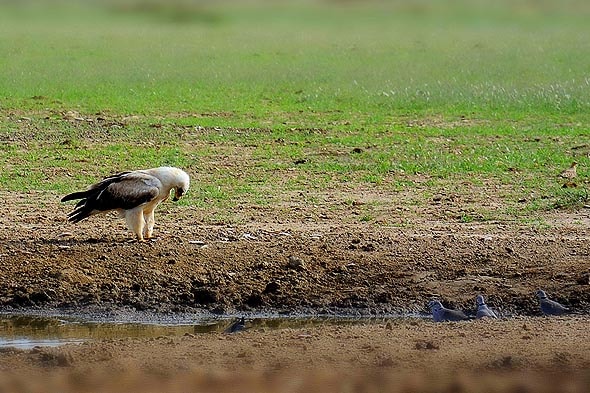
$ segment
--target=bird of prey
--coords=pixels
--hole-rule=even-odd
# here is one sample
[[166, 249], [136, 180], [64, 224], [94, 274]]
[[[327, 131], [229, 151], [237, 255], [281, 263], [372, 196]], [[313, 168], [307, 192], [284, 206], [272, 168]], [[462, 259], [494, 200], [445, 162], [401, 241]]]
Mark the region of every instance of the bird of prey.
[[476, 315], [476, 319], [485, 318], [483, 317], [492, 318], [497, 318], [497, 316], [494, 311], [489, 308], [485, 302], [484, 297], [481, 295], [477, 295], [476, 299], [477, 311]]
[[558, 316], [568, 312], [570, 310], [564, 306], [559, 303], [548, 298], [546, 294], [543, 290], [538, 290], [536, 294], [539, 300], [541, 310], [545, 315], [549, 315]]
[[562, 171], [559, 176], [563, 178], [571, 180], [577, 176], [577, 170], [576, 170], [578, 163], [576, 162], [572, 162], [571, 166], [568, 168]]
[[457, 321], [466, 320], [471, 319], [461, 311], [457, 310], [448, 309], [443, 306], [440, 301], [433, 300], [428, 303], [430, 308], [435, 322], [452, 321]]
[[74, 210], [68, 214], [68, 220], [74, 223], [78, 222], [96, 214], [114, 211], [119, 213], [120, 218], [125, 218], [128, 227], [135, 235], [138, 241], [142, 242], [152, 237], [155, 222], [154, 211], [159, 204], [170, 196], [170, 191], [174, 190], [173, 201], [177, 201], [189, 190], [190, 182], [188, 174], [180, 169], [172, 167], [159, 167], [150, 169], [123, 172], [106, 177], [101, 181], [89, 187], [86, 191], [74, 192], [63, 197], [61, 201], [79, 200], [75, 206]]

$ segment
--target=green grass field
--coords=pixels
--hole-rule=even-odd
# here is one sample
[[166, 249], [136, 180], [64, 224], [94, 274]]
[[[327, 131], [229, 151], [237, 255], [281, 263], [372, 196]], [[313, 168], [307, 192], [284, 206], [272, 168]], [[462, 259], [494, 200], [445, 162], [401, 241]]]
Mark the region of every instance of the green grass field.
[[[184, 203], [194, 205], [214, 204], [221, 209], [240, 203], [263, 206], [282, 202], [291, 192], [364, 189], [390, 196], [415, 188], [417, 197], [407, 203], [425, 203], [438, 192], [471, 192], [474, 187], [501, 187], [502, 209], [474, 211], [463, 220], [523, 217], [555, 208], [578, 208], [588, 202], [587, 183], [590, 148], [590, 23], [590, 5], [582, 1], [500, 1], [491, 6], [484, 1], [279, 2], [115, 1], [74, 3], [15, 5], [0, 3], [0, 115], [1, 190], [31, 189], [64, 193], [117, 170], [166, 164], [187, 168], [199, 182]], [[579, 163], [578, 187], [564, 190], [556, 175], [574, 160]], [[416, 177], [427, 177], [427, 190], [417, 188]], [[78, 121], [63, 115], [74, 110]], [[369, 206], [362, 220], [371, 221]]]

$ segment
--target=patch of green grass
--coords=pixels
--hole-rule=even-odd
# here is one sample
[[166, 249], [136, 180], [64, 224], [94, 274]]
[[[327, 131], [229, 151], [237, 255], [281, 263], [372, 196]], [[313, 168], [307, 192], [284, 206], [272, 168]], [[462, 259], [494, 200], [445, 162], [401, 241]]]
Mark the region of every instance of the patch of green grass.
[[366, 215], [361, 216], [359, 220], [362, 222], [370, 222], [374, 220], [374, 216], [373, 218], [372, 216], [368, 214]]
[[587, 188], [565, 188], [556, 196], [550, 206], [550, 208], [555, 209], [561, 209], [576, 210], [586, 205], [590, 202], [590, 199]]
[[[36, 189], [66, 193], [85, 186], [113, 172], [137, 168], [170, 165], [183, 167], [191, 174], [194, 184], [184, 203], [203, 207], [212, 205], [222, 209], [244, 203], [249, 206], [266, 206], [279, 203], [294, 192], [304, 192], [304, 202], [313, 204], [325, 199], [319, 195], [336, 191], [350, 194], [349, 200], [364, 200], [364, 190], [385, 196], [405, 195], [406, 202], [415, 206], [427, 205], [436, 193], [473, 196], [479, 205], [470, 207], [461, 221], [476, 217], [522, 217], [532, 213], [568, 206], [579, 207], [583, 196], [562, 188], [558, 173], [574, 159], [579, 162], [579, 191], [585, 187], [590, 161], [581, 146], [590, 146], [590, 137], [575, 129], [550, 126], [532, 131], [520, 131], [530, 124], [521, 120], [516, 128], [507, 127], [500, 121], [482, 126], [467, 125], [450, 129], [427, 126], [419, 129], [402, 125], [385, 132], [377, 130], [349, 131], [326, 129], [319, 132], [304, 130], [285, 131], [214, 129], [196, 129], [170, 123], [164, 128], [152, 128], [149, 119], [113, 128], [103, 133], [93, 133], [95, 126], [82, 122], [74, 123], [64, 120], [34, 120], [23, 125], [14, 124], [0, 134], [16, 140], [0, 146], [0, 162], [4, 169], [0, 175], [0, 184], [4, 190]], [[43, 131], [27, 140], [27, 127], [38, 125]], [[500, 201], [501, 208], [487, 206], [488, 195]], [[380, 209], [379, 202], [370, 209]]]
[[460, 218], [460, 222], [465, 223], [470, 223], [474, 221], [475, 220], [474, 217], [468, 214], [462, 214]]

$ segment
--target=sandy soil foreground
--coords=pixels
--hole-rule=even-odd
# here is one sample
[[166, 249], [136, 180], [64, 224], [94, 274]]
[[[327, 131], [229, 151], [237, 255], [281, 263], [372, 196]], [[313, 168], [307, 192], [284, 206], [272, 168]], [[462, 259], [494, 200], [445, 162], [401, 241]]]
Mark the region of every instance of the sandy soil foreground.
[[57, 392], [79, 392], [86, 391], [119, 392], [137, 391], [148, 392], [228, 391], [237, 392], [376, 392], [587, 392], [590, 381], [590, 344], [587, 338], [590, 321], [587, 317], [567, 318], [522, 317], [509, 320], [482, 320], [453, 323], [437, 323], [421, 320], [393, 320], [379, 324], [344, 326], [322, 326], [310, 328], [269, 330], [248, 330], [233, 334], [216, 333], [147, 339], [119, 339], [68, 345], [56, 348], [36, 348], [25, 351], [5, 349], [0, 354], [0, 391]]

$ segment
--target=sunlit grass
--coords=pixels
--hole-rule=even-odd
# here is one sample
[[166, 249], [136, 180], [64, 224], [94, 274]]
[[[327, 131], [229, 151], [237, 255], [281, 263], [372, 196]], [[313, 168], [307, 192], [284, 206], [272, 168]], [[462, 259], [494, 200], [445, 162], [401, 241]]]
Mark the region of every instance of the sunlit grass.
[[546, 114], [576, 116], [590, 109], [590, 78], [584, 65], [588, 52], [588, 8], [584, 3], [566, 2], [560, 7], [539, 1], [530, 11], [508, 1], [487, 7], [479, 2], [426, 2], [414, 6], [405, 2], [373, 3], [364, 6], [288, 3], [282, 5], [225, 3], [218, 5], [195, 3], [194, 8], [180, 8], [187, 18], [177, 20], [172, 15], [175, 2], [160, 8], [121, 7], [115, 2], [106, 7], [78, 6], [18, 10], [4, 6], [0, 16], [1, 50], [5, 55], [1, 61], [0, 92], [3, 106], [25, 108], [73, 108], [88, 112], [143, 113], [158, 115], [181, 112], [221, 112], [231, 115], [224, 121], [235, 126], [276, 126], [282, 122], [309, 123], [315, 112], [339, 111], [333, 118], [341, 120], [357, 113], [370, 114], [369, 123], [383, 123], [391, 114], [418, 113], [474, 114], [488, 118], [506, 114], [515, 117]]
[[[584, 2], [497, 2], [492, 5], [478, 1], [438, 2], [389, 2], [338, 5], [327, 3], [187, 3], [189, 8], [177, 8], [177, 2], [157, 3], [152, 7], [140, 7], [137, 2], [80, 3], [42, 8], [21, 8], [0, 4], [0, 69], [0, 166], [0, 189], [12, 191], [30, 189], [64, 193], [85, 186], [113, 172], [162, 165], [183, 166], [196, 183], [182, 204], [218, 208], [210, 214], [223, 218], [223, 210], [245, 206], [279, 206], [295, 197], [308, 204], [330, 203], [333, 194], [349, 203], [364, 197], [365, 190], [377, 197], [360, 207], [356, 221], [378, 222], [380, 209], [391, 197], [410, 207], [428, 206], [436, 195], [467, 196], [478, 191], [477, 204], [453, 215], [460, 222], [484, 221], [558, 209], [576, 209], [586, 204], [590, 157], [590, 75], [587, 68], [590, 7]], [[563, 189], [557, 174], [574, 160], [580, 163], [576, 189]], [[500, 207], [486, 206], [486, 192], [503, 201]], [[330, 208], [348, 208], [345, 202]]]

